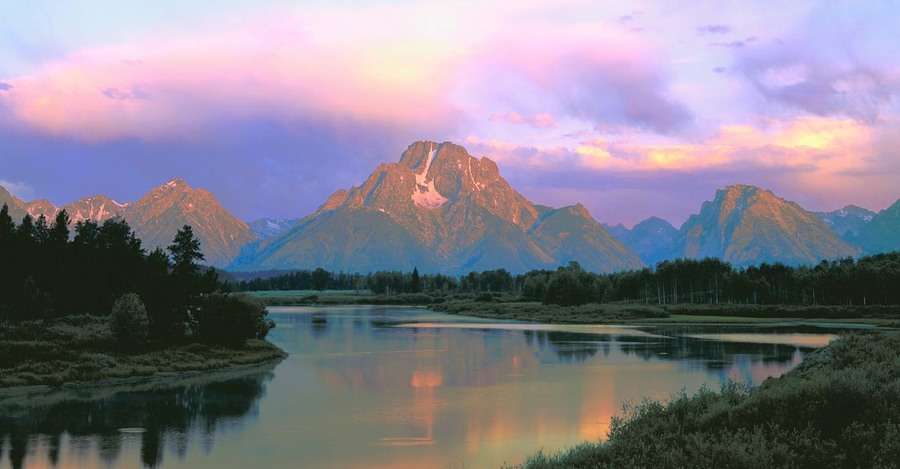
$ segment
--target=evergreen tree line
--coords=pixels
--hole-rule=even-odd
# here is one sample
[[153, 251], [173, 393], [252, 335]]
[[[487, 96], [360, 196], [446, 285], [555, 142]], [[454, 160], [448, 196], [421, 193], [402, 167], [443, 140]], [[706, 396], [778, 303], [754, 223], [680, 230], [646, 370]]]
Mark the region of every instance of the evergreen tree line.
[[[236, 283], [234, 288], [238, 290], [341, 289], [369, 290], [377, 294], [414, 293], [507, 293], [521, 296], [525, 299], [563, 305], [594, 302], [660, 304], [732, 304], [851, 305], [900, 304], [900, 251], [855, 259], [825, 260], [814, 266], [789, 266], [778, 263], [739, 268], [717, 258], [672, 260], [660, 262], [653, 268], [607, 274], [587, 273], [576, 261], [555, 270], [535, 270], [515, 276], [503, 269], [470, 273], [460, 277], [398, 272], [377, 272], [366, 275], [341, 273], [335, 274], [319, 269]], [[316, 276], [324, 280], [317, 284], [309, 279]]]
[[[77, 222], [70, 233], [70, 218], [64, 209], [49, 224], [43, 215], [36, 220], [27, 214], [18, 226], [10, 217], [8, 207], [4, 205], [0, 214], [0, 322], [45, 319], [76, 314], [110, 315], [117, 300], [128, 298], [130, 314], [146, 315], [146, 321], [132, 318], [131, 324], [146, 323], [148, 339], [159, 342], [176, 341], [203, 329], [203, 320], [214, 309], [218, 318], [227, 311], [241, 310], [242, 305], [234, 305], [234, 298], [224, 301], [214, 293], [223, 288], [216, 272], [198, 265], [204, 258], [201, 247], [190, 226], [186, 225], [180, 230], [167, 250], [157, 248], [147, 253], [126, 221], [116, 218], [107, 220], [100, 224], [89, 220]], [[217, 329], [206, 321], [207, 336], [212, 338]], [[254, 314], [262, 315], [260, 327], [267, 332], [264, 314], [255, 309]]]

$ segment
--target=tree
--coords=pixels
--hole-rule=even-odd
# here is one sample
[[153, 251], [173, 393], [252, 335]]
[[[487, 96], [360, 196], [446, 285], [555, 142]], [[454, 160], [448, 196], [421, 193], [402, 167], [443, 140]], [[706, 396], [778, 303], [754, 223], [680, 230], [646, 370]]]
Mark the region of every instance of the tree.
[[172, 244], [167, 248], [171, 254], [173, 263], [173, 270], [176, 275], [181, 274], [193, 274], [197, 272], [197, 261], [203, 261], [205, 258], [202, 252], [200, 240], [196, 238], [190, 225], [184, 225], [177, 233]]
[[149, 331], [149, 318], [145, 307], [139, 296], [134, 293], [128, 293], [115, 300], [110, 318], [110, 329], [121, 350], [137, 350], [143, 347], [146, 343]]
[[9, 213], [9, 209], [7, 204], [4, 204], [0, 212], [0, 246], [5, 246], [12, 242], [12, 240], [15, 235], [16, 226]]
[[410, 287], [410, 291], [414, 293], [421, 292], [422, 288], [421, 284], [421, 280], [417, 268], [414, 269], [411, 275]]
[[214, 293], [205, 297], [200, 307], [198, 322], [198, 335], [202, 341], [213, 344], [233, 346], [243, 345], [248, 339], [264, 339], [270, 330], [274, 327], [274, 323], [267, 318], [268, 312], [261, 303], [249, 296], [218, 293]]
[[313, 271], [312, 276], [312, 285], [313, 289], [320, 291], [324, 290], [327, 288], [331, 275], [328, 271], [320, 267]]
[[69, 239], [69, 231], [68, 226], [70, 222], [70, 219], [65, 209], [62, 209], [56, 216], [54, 221], [49, 230], [49, 242], [58, 248], [65, 246]]

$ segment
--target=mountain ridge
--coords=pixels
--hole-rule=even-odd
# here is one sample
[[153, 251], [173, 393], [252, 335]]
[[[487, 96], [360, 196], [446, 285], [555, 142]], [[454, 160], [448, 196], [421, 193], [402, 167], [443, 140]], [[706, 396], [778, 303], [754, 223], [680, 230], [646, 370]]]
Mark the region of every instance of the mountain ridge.
[[[397, 162], [379, 164], [362, 184], [332, 194], [317, 211], [303, 219], [279, 239], [261, 241], [244, 252], [230, 267], [240, 270], [262, 270], [322, 264], [325, 268], [370, 270], [376, 266], [382, 268], [431, 270], [452, 273], [502, 268], [518, 272], [535, 268], [550, 268], [570, 260], [583, 260], [586, 268], [601, 271], [637, 268], [642, 265], [638, 257], [606, 232], [581, 205], [556, 209], [535, 205], [511, 187], [501, 175], [497, 164], [487, 157], [475, 158], [462, 147], [451, 142], [418, 141], [408, 146]], [[364, 219], [382, 239], [370, 237], [359, 225]], [[340, 239], [334, 240], [334, 233], [340, 233]]]
[[100, 223], [109, 219], [120, 217], [126, 220], [147, 249], [166, 248], [172, 241], [178, 229], [185, 225], [191, 225], [197, 238], [201, 241], [201, 248], [208, 264], [219, 267], [226, 265], [237, 255], [241, 247], [255, 238], [247, 224], [237, 219], [224, 209], [212, 193], [203, 189], [194, 189], [181, 178], [175, 178], [154, 188], [134, 203], [121, 203], [103, 195], [95, 195], [76, 200], [60, 208], [43, 198], [27, 202], [15, 197], [4, 188], [0, 187], [0, 205], [7, 203], [10, 207], [10, 214], [17, 223], [27, 214], [35, 218], [44, 215], [50, 223], [62, 208], [66, 210], [73, 225], [79, 221], [90, 220]]

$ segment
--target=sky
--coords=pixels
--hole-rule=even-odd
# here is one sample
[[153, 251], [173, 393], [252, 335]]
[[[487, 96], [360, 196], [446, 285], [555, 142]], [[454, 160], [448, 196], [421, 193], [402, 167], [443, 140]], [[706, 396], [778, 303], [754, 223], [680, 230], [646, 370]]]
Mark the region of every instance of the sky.
[[633, 224], [653, 214], [678, 225], [726, 184], [759, 184], [812, 210], [833, 210], [852, 203], [878, 211], [900, 198], [900, 59], [895, 38], [900, 24], [900, 3], [893, 1], [634, 1], [559, 0], [397, 1], [157, 0], [153, 2], [118, 0], [33, 0], [6, 4], [0, 27], [0, 184], [24, 199], [47, 198], [58, 204], [100, 193], [128, 202], [175, 176], [212, 191], [228, 209], [243, 219], [301, 217], [313, 211], [334, 190], [360, 184], [379, 163], [395, 161], [413, 140], [453, 141], [496, 161], [508, 181], [533, 202], [556, 206], [583, 203], [600, 222]]

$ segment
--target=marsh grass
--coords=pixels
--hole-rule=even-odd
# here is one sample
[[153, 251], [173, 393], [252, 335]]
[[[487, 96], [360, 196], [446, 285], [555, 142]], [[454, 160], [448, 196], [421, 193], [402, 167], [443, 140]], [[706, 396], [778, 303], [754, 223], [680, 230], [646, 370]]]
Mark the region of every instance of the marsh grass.
[[0, 388], [37, 385], [60, 385], [70, 383], [94, 382], [103, 380], [152, 376], [157, 374], [220, 369], [231, 366], [261, 363], [282, 358], [285, 353], [270, 343], [260, 340], [250, 340], [240, 347], [213, 346], [195, 343], [150, 347], [139, 353], [118, 353], [106, 318], [83, 315], [50, 320], [30, 321], [0, 327]]

